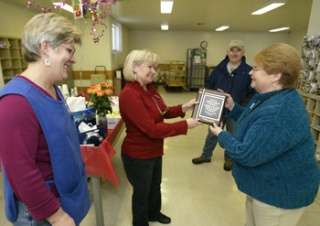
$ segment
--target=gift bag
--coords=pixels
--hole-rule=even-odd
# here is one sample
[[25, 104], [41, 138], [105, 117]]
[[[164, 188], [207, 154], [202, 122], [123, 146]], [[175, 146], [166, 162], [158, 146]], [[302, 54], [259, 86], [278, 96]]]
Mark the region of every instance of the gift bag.
[[91, 126], [96, 125], [96, 112], [94, 107], [90, 106], [89, 105], [86, 109], [86, 110], [75, 112], [71, 113], [73, 114], [73, 118], [75, 122], [77, 127], [79, 126], [81, 122], [83, 122]]
[[99, 146], [105, 138], [107, 136], [106, 131], [104, 127], [98, 125], [97, 128], [89, 131], [84, 132], [80, 132], [78, 133], [79, 141], [81, 145], [90, 145]]

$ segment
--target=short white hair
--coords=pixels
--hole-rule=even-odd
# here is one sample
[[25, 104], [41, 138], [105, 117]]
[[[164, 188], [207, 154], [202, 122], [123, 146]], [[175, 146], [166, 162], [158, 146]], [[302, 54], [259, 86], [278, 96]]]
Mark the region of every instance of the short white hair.
[[135, 75], [133, 71], [133, 65], [135, 64], [139, 66], [140, 65], [147, 62], [148, 63], [151, 65], [156, 66], [157, 66], [159, 61], [159, 57], [158, 54], [154, 53], [153, 52], [149, 50], [144, 49], [142, 50], [134, 50], [130, 52], [126, 58], [126, 59], [123, 70], [124, 77], [126, 81], [135, 81]]

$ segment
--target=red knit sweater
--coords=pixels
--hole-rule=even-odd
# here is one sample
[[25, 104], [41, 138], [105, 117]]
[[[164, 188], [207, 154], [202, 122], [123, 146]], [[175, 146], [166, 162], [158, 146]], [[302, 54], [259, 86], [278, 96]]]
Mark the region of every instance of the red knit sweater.
[[151, 83], [147, 87], [148, 91], [145, 91], [138, 82], [127, 82], [119, 97], [119, 105], [122, 118], [126, 126], [126, 133], [127, 133], [122, 145], [122, 152], [133, 158], [144, 159], [148, 159], [161, 156], [163, 155], [163, 144], [164, 138], [178, 135], [187, 134], [187, 122], [183, 120], [171, 123], [165, 123], [164, 119], [180, 117], [184, 118], [185, 114], [182, 110], [182, 105], [180, 105], [169, 107], [167, 112], [163, 115], [159, 112], [165, 112], [166, 106], [160, 95]]

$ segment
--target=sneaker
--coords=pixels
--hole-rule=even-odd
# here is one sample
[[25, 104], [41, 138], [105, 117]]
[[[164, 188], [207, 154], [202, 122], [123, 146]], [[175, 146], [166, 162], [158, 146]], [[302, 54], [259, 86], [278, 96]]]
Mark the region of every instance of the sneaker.
[[192, 159], [193, 164], [199, 164], [211, 162], [211, 159], [209, 158], [205, 158], [205, 157], [201, 155], [200, 157]]
[[224, 164], [224, 167], [223, 167], [225, 171], [231, 171], [232, 170], [233, 162], [232, 160], [226, 160]]

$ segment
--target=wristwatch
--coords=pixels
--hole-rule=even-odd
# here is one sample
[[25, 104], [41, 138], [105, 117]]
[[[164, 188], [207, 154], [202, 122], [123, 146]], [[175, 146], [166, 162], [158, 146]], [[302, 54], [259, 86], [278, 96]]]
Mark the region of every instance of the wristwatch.
[[203, 41], [200, 43], [200, 47], [203, 49], [206, 49], [208, 45], [208, 42], [207, 41]]

